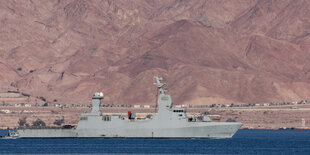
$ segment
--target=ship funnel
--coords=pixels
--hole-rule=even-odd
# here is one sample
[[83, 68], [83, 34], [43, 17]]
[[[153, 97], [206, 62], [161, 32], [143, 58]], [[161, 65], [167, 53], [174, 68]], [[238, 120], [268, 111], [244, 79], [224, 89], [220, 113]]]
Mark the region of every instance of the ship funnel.
[[96, 114], [101, 114], [100, 107], [101, 101], [104, 97], [104, 94], [101, 92], [98, 92], [94, 93], [94, 94], [92, 98], [92, 108], [91, 113]]

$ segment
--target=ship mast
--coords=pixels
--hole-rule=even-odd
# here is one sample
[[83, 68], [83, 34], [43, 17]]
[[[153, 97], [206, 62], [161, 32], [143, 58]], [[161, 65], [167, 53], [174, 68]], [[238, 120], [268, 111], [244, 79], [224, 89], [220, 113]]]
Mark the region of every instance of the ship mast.
[[166, 94], [164, 93], [168, 91], [166, 90], [165, 90], [162, 88], [165, 84], [166, 86], [166, 83], [162, 83], [160, 82], [164, 79], [162, 77], [154, 76], [154, 77], [156, 81], [157, 82], [153, 84], [156, 86], [157, 86], [158, 90], [159, 88], [160, 94]]
[[168, 109], [171, 109], [173, 102], [171, 97], [172, 96], [164, 94], [169, 90], [162, 89], [166, 84], [162, 77], [154, 76], [154, 79], [157, 81], [153, 84], [159, 89], [159, 96], [158, 94], [157, 99], [158, 113], [162, 113], [161, 114], [156, 116], [160, 117], [166, 117], [166, 113]]
[[101, 114], [100, 106], [101, 102], [101, 101], [104, 97], [103, 93], [101, 92], [97, 92], [93, 95], [92, 100], [92, 108], [91, 113], [94, 114]]

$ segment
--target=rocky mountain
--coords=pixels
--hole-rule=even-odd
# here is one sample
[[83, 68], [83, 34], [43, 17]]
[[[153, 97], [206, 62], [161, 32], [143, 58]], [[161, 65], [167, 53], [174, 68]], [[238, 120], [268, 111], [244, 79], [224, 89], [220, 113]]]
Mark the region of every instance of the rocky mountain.
[[51, 104], [55, 99], [59, 102], [70, 104], [89, 104], [91, 95], [96, 91], [103, 91], [105, 95], [104, 104], [155, 104], [156, 96], [156, 89], [152, 84], [154, 75], [162, 75], [168, 82], [169, 93], [173, 96], [175, 104], [194, 104], [199, 105], [210, 104], [253, 103], [297, 101], [310, 98], [310, 8], [310, 0], [232, 0], [228, 1], [210, 0], [191, 1], [181, 0], [124, 0], [120, 1], [106, 0], [64, 0], [60, 1], [38, 0], [26, 0], [22, 1], [8, 0], [0, 2], [0, 91], [18, 90], [36, 97], [45, 97]]

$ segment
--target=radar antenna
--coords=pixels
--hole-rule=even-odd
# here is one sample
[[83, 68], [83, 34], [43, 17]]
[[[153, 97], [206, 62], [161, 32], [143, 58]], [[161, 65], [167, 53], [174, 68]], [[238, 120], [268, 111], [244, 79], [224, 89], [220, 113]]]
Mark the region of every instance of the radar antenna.
[[166, 94], [164, 93], [168, 91], [166, 89], [165, 91], [162, 87], [167, 84], [166, 83], [165, 80], [163, 84], [161, 81], [163, 81], [163, 78], [162, 77], [154, 76], [154, 77], [156, 81], [157, 82], [153, 84], [156, 86], [157, 86], [158, 90], [159, 88], [160, 94]]

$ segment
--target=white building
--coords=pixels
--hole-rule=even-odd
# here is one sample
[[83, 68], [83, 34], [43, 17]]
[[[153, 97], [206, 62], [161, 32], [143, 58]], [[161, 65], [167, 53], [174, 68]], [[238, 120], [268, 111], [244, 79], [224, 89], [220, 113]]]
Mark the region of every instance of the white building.
[[7, 113], [11, 113], [11, 111], [9, 110], [1, 110], [2, 112]]
[[140, 108], [140, 105], [133, 105], [134, 108]]
[[150, 105], [144, 105], [144, 108], [150, 108]]

